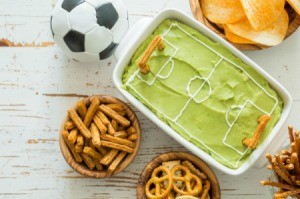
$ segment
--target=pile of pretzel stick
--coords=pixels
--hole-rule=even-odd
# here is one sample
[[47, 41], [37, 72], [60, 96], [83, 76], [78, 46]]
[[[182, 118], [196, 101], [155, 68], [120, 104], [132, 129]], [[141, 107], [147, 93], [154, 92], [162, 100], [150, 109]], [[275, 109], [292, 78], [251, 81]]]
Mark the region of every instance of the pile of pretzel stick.
[[147, 182], [145, 186], [145, 192], [148, 199], [171, 199], [188, 198], [192, 199], [196, 198], [205, 199], [210, 199], [210, 190], [211, 184], [205, 173], [204, 173], [194, 166], [191, 162], [187, 160], [183, 161], [177, 160], [172, 161], [164, 162], [161, 165], [154, 169], [149, 180]]
[[279, 154], [275, 154], [273, 158], [270, 153], [266, 155], [269, 162], [268, 169], [272, 170], [277, 181], [275, 182], [268, 180], [261, 181], [262, 186], [272, 186], [278, 188], [278, 192], [274, 194], [274, 199], [283, 199], [289, 197], [287, 196], [292, 196], [296, 198], [300, 198], [300, 161], [299, 163], [300, 155], [300, 131], [294, 131], [293, 126], [288, 127], [289, 132], [290, 144], [290, 150], [282, 150]]
[[68, 110], [69, 120], [64, 123], [64, 129], [62, 132], [62, 136], [74, 158], [76, 162], [83, 163], [91, 170], [96, 170], [100, 171], [105, 170], [110, 174], [113, 174], [116, 169], [124, 159], [126, 155], [134, 152], [134, 149], [138, 136], [136, 128], [132, 125], [127, 115], [123, 105], [119, 103], [106, 103], [100, 101], [99, 97], [95, 96], [94, 97], [78, 101], [77, 106]]

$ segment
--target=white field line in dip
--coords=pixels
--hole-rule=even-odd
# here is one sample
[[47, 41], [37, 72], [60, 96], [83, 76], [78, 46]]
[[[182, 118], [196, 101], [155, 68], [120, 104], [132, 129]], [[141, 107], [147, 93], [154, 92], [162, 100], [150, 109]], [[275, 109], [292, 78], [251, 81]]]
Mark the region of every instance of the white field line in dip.
[[[222, 159], [227, 162], [235, 168], [237, 168], [239, 163], [241, 159], [250, 149], [246, 147], [245, 151], [240, 151], [231, 145], [226, 142], [228, 135], [242, 112], [248, 104], [250, 104], [260, 111], [265, 114], [271, 115], [275, 109], [278, 104], [278, 100], [264, 89], [262, 86], [241, 67], [229, 60], [224, 57], [216, 51], [186, 31], [177, 24], [172, 23], [168, 30], [162, 35], [163, 40], [176, 51], [173, 53], [161, 68], [156, 75], [154, 73], [154, 79], [150, 82], [148, 82], [142, 78], [139, 74], [139, 70], [136, 70], [129, 78], [125, 85], [130, 87], [132, 89], [145, 101], [154, 109], [166, 118], [171, 121], [179, 127], [184, 131], [192, 138], [196, 140], [200, 143], [210, 151], [218, 156]], [[207, 100], [210, 96], [212, 92], [212, 89], [210, 85], [210, 79], [218, 66], [223, 60], [228, 62], [240, 70], [244, 72], [245, 75], [261, 89], [264, 93], [275, 101], [275, 104], [270, 112], [265, 111], [250, 100], [246, 100], [244, 104], [240, 106], [231, 106], [227, 111], [225, 117], [227, 123], [229, 127], [222, 141], [224, 145], [230, 148], [236, 152], [240, 155], [235, 164], [230, 161], [208, 146], [202, 141], [190, 134], [189, 131], [176, 121], [182, 116], [182, 115], [191, 101], [193, 100], [197, 103], [201, 103]], [[155, 106], [145, 98], [130, 84], [134, 79], [136, 77], [150, 86], [157, 80], [157, 78], [165, 79], [169, 77], [174, 69], [174, 63], [173, 59], [179, 49], [169, 42], [165, 37], [169, 32], [175, 26], [187, 35], [219, 56], [220, 58], [216, 64], [214, 64], [214, 67], [209, 75], [205, 78], [199, 76], [195, 76], [189, 80], [189, 82], [186, 88], [187, 93], [190, 98], [189, 99], [179, 113], [174, 119], [170, 118], [159, 110], [157, 110]], [[198, 101], [195, 97], [201, 90], [206, 83], [209, 87], [209, 95], [202, 100]], [[204, 80], [202, 84], [193, 95], [190, 90], [190, 83], [196, 79]], [[228, 115], [230, 111], [236, 109], [241, 109], [240, 110], [232, 122], [229, 122]], [[160, 74], [168, 64], [171, 61], [171, 68], [169, 73], [165, 76], [161, 76]]]

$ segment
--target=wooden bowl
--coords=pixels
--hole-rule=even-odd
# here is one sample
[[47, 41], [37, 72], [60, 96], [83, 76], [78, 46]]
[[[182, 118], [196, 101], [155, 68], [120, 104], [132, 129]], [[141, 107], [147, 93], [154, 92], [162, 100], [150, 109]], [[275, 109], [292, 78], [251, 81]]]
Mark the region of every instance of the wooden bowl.
[[140, 199], [146, 199], [145, 186], [151, 175], [154, 169], [161, 165], [162, 163], [166, 161], [179, 160], [189, 160], [195, 167], [199, 169], [206, 174], [211, 183], [210, 198], [213, 199], [220, 199], [221, 195], [220, 186], [217, 178], [213, 171], [204, 161], [197, 157], [189, 153], [185, 152], [168, 152], [170, 153], [165, 153], [160, 155], [155, 158], [150, 162], [148, 164], [144, 169], [140, 176], [137, 187], [137, 198]]
[[[95, 97], [99, 97], [101, 103], [113, 103], [122, 104], [124, 107], [127, 116], [131, 123], [136, 129], [138, 138], [135, 142], [135, 145], [134, 152], [130, 154], [127, 154], [125, 158], [116, 169], [113, 174], [113, 175], [118, 173], [124, 170], [133, 160], [137, 154], [140, 144], [141, 134], [141, 130], [138, 119], [133, 111], [127, 104], [120, 100], [110, 96], [98, 95]], [[83, 163], [77, 163], [74, 159], [67, 145], [62, 137], [62, 133], [61, 133], [64, 129], [64, 124], [65, 122], [70, 120], [68, 113], [62, 123], [59, 134], [59, 141], [61, 152], [63, 156], [66, 161], [74, 170], [83, 175], [88, 177], [95, 178], [104, 178], [112, 176], [106, 171], [102, 171], [92, 170], [92, 171]], [[92, 97], [89, 97], [84, 99], [84, 100], [86, 104], [90, 103], [90, 98]], [[74, 107], [76, 106], [75, 104]]]
[[[189, 0], [190, 2], [190, 6], [193, 14], [196, 20], [197, 20], [206, 26], [220, 36], [237, 48], [241, 50], [258, 50], [265, 49], [270, 47], [272, 46], [268, 46], [259, 44], [237, 44], [229, 41], [226, 37], [223, 29], [219, 28], [216, 24], [209, 21], [203, 14], [200, 3], [200, 0]], [[288, 13], [289, 17], [289, 25], [285, 39], [287, 38], [296, 31], [300, 24], [300, 15], [299, 15], [293, 10], [289, 4], [286, 4], [285, 8]]]

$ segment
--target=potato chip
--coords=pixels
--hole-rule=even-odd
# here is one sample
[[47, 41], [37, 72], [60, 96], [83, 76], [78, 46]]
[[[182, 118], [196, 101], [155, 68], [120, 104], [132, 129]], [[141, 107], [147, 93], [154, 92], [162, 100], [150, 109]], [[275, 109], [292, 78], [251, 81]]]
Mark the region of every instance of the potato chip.
[[281, 14], [279, 18], [274, 23], [264, 30], [258, 31], [253, 28], [247, 18], [241, 20], [237, 22], [232, 24], [229, 24], [223, 25], [227, 28], [232, 32], [237, 35], [250, 40], [254, 41], [254, 42], [269, 46], [273, 46], [277, 45], [282, 42], [286, 34], [288, 28], [289, 18], [287, 12], [284, 10]]
[[224, 30], [226, 38], [230, 41], [234, 43], [241, 44], [256, 44], [256, 43], [248, 39], [247, 39], [235, 34], [232, 32], [226, 27], [225, 26]]
[[262, 30], [273, 24], [279, 17], [284, 9], [285, 1], [286, 0], [241, 0], [242, 6], [243, 6], [246, 13], [246, 15], [250, 23], [255, 30]]
[[297, 13], [299, 16], [300, 14], [300, 0], [287, 0], [287, 1], [291, 6]]
[[203, 13], [207, 19], [209, 19], [211, 22], [223, 24], [229, 23], [233, 23], [245, 17], [246, 16], [242, 6], [240, 0], [201, 0], [201, 5]]

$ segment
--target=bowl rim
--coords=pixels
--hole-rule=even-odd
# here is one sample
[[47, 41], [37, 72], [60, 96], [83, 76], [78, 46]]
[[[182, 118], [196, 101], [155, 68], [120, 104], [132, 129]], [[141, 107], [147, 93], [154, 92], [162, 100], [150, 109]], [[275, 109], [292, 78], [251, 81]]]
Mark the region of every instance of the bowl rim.
[[[211, 183], [211, 191], [212, 195], [211, 198], [214, 199], [220, 199], [221, 197], [221, 193], [220, 184], [216, 175], [212, 168], [203, 160], [200, 158], [188, 152], [176, 151], [171, 151], [169, 152], [163, 153], [155, 157], [150, 161], [147, 164], [144, 168], [140, 175], [137, 186], [137, 196], [139, 199], [146, 198], [145, 195], [144, 187], [154, 169], [162, 164], [162, 162], [176, 160], [187, 160], [191, 162], [195, 167], [199, 169], [206, 174]], [[153, 163], [155, 167], [152, 167]], [[143, 197], [138, 197], [142, 195]], [[201, 164], [201, 169], [200, 167]]]
[[[113, 174], [109, 174], [108, 172], [104, 171], [91, 170], [83, 164], [81, 163], [77, 163], [74, 159], [73, 155], [71, 154], [70, 150], [62, 137], [62, 133], [60, 133], [64, 130], [64, 126], [65, 122], [69, 120], [69, 118], [68, 114], [65, 115], [60, 127], [59, 132], [59, 141], [60, 151], [63, 157], [69, 166], [77, 172], [84, 176], [90, 177], [93, 178], [105, 178], [113, 176], [121, 172], [129, 166], [137, 155], [140, 146], [141, 140], [141, 129], [138, 118], [137, 117], [135, 113], [130, 106], [118, 98], [116, 97], [105, 95], [92, 95], [81, 99], [86, 100], [93, 98], [91, 97], [99, 97], [102, 101], [104, 100], [111, 103], [118, 103], [122, 104], [125, 108], [126, 113], [130, 113], [130, 115], [131, 115], [129, 119], [136, 128], [138, 139], [136, 140], [136, 144], [134, 150], [134, 152], [126, 156], [126, 158], [122, 161]], [[72, 107], [76, 107], [76, 102]], [[127, 160], [126, 162], [124, 161]]]
[[[113, 81], [116, 87], [123, 96], [149, 119], [179, 143], [199, 157], [207, 161], [211, 165], [225, 173], [232, 175], [238, 175], [243, 173], [251, 167], [263, 154], [268, 148], [268, 151], [273, 140], [277, 140], [278, 148], [285, 142], [285, 134], [283, 134], [281, 130], [285, 123], [290, 113], [292, 105], [292, 98], [288, 91], [276, 80], [253, 61], [232, 45], [205, 26], [191, 17], [176, 9], [164, 9], [147, 23], [143, 23], [145, 27], [141, 27], [134, 37], [132, 35], [130, 40], [126, 41], [127, 44], [126, 49], [123, 49], [123, 54], [119, 56], [119, 59], [115, 67], [113, 74]], [[281, 117], [269, 135], [261, 145], [261, 146], [252, 153], [247, 161], [241, 165], [238, 169], [232, 169], [223, 165], [215, 160], [210, 155], [186, 140], [177, 133], [169, 126], [163, 122], [151, 111], [122, 87], [122, 75], [125, 68], [137, 48], [153, 31], [162, 21], [169, 18], [177, 20], [195, 29], [210, 39], [219, 43], [225, 47], [244, 62], [250, 66], [269, 82], [270, 86], [274, 89], [283, 100], [284, 104]]]
[[[222, 29], [216, 27], [217, 25], [206, 18], [202, 12], [200, 0], [189, 0], [191, 11], [195, 19], [210, 29], [228, 42], [240, 50], [250, 51], [268, 49], [266, 48], [276, 47], [274, 46], [269, 46], [261, 44], [241, 44], [232, 42], [227, 39], [224, 33], [225, 32], [220, 30]], [[289, 20], [289, 24], [288, 29], [283, 41], [282, 42], [290, 36], [297, 30], [300, 25], [300, 17], [294, 9], [291, 10], [293, 10], [292, 15], [295, 15], [292, 17], [294, 18]], [[289, 16], [292, 14], [288, 12]]]

